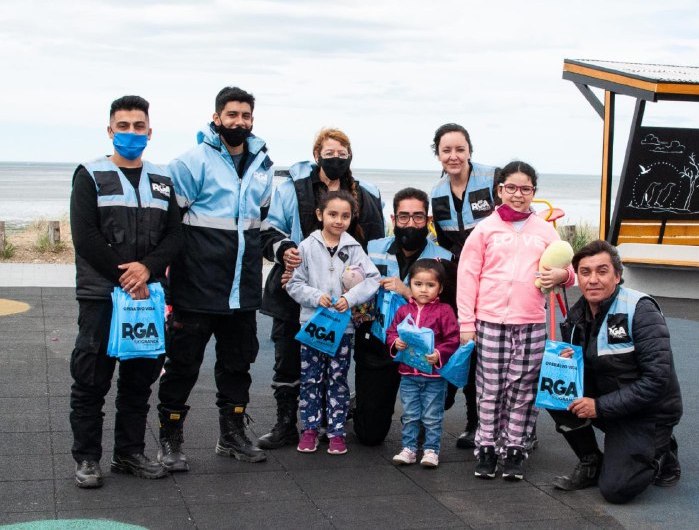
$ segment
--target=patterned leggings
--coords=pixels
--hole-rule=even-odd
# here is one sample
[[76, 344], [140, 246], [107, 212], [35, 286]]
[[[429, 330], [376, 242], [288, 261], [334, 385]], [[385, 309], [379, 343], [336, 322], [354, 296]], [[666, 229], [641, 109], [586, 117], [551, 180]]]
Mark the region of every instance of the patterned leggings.
[[510, 325], [477, 321], [476, 326], [476, 338], [478, 357], [476, 377], [479, 423], [476, 435], [476, 446], [499, 446], [500, 453], [505, 453], [507, 447], [523, 448], [525, 438], [533, 432], [538, 412], [534, 407], [536, 387], [546, 339], [546, 323], [534, 324]]
[[321, 427], [323, 415], [323, 397], [325, 397], [325, 413], [327, 420], [327, 433], [329, 437], [338, 436], [345, 436], [345, 426], [349, 405], [350, 394], [347, 376], [350, 364], [352, 349], [352, 334], [344, 334], [337, 353], [335, 357], [331, 357], [315, 349], [301, 345], [301, 380], [299, 408], [303, 430], [313, 429], [317, 431]]

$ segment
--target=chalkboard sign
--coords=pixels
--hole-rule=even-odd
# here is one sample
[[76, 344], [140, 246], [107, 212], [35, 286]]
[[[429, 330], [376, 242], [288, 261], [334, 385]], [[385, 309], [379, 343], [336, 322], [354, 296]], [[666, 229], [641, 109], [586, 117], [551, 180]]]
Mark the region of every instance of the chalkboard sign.
[[619, 213], [621, 219], [685, 220], [690, 219], [699, 220], [699, 129], [686, 129], [651, 127], [640, 127], [635, 132], [632, 142], [627, 170], [619, 198]]

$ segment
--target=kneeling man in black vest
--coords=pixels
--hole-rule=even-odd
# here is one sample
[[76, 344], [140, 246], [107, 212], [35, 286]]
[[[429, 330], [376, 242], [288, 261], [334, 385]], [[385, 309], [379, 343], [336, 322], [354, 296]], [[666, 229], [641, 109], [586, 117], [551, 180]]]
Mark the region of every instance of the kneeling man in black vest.
[[[554, 479], [554, 487], [565, 490], [578, 490], [598, 484], [604, 499], [614, 503], [624, 503], [633, 499], [650, 485], [671, 486], [679, 481], [681, 472], [673, 429], [682, 415], [681, 393], [674, 365], [667, 325], [656, 301], [648, 295], [622, 286], [622, 263], [616, 248], [607, 242], [599, 240], [591, 243], [574, 255], [573, 264], [583, 296], [571, 309], [566, 320], [561, 327], [563, 340], [582, 346], [584, 353], [584, 397], [573, 402], [567, 411], [551, 411], [557, 430], [563, 435], [580, 460], [572, 474]], [[605, 431], [604, 454], [599, 450], [593, 426]]]

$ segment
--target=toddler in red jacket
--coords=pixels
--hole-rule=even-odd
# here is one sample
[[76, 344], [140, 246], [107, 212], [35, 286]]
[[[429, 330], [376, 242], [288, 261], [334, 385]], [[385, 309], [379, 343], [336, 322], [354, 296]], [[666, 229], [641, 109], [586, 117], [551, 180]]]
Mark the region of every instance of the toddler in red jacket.
[[397, 327], [408, 315], [412, 316], [417, 326], [431, 329], [434, 334], [434, 351], [425, 357], [432, 368], [427, 374], [401, 362], [398, 369], [401, 375], [400, 396], [403, 409], [402, 422], [402, 451], [392, 458], [396, 465], [416, 463], [418, 447], [417, 442], [420, 424], [424, 425], [425, 435], [421, 465], [428, 467], [437, 467], [439, 462], [445, 395], [447, 384], [435, 369], [444, 365], [459, 346], [459, 326], [452, 307], [439, 301], [446, 275], [443, 265], [435, 259], [418, 259], [409, 270], [411, 297], [408, 303], [400, 307], [387, 331], [386, 342], [393, 357], [408, 346], [399, 336]]

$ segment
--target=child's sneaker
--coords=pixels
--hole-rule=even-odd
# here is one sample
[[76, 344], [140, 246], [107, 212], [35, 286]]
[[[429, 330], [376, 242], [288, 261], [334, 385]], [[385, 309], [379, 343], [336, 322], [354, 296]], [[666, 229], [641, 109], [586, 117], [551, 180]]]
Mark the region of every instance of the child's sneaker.
[[513, 481], [522, 480], [524, 476], [524, 455], [521, 449], [513, 447], [507, 447], [507, 454], [504, 460], [503, 472], [502, 476], [504, 480]]
[[474, 474], [477, 477], [487, 479], [491, 479], [495, 478], [497, 463], [497, 457], [495, 453], [495, 448], [492, 446], [481, 446], [479, 449], [477, 463]]
[[392, 460], [393, 464], [400, 465], [406, 465], [415, 464], [417, 457], [415, 452], [408, 448], [404, 447], [401, 452], [395, 455]]
[[347, 448], [344, 436], [334, 436], [329, 438], [329, 446], [327, 452], [333, 455], [341, 455], [347, 453]]
[[314, 429], [308, 429], [303, 432], [297, 448], [298, 452], [316, 452], [318, 445], [318, 432]]
[[423, 454], [423, 456], [420, 463], [423, 467], [434, 468], [438, 467], [439, 463], [439, 457], [438, 453], [431, 449], [426, 449]]

